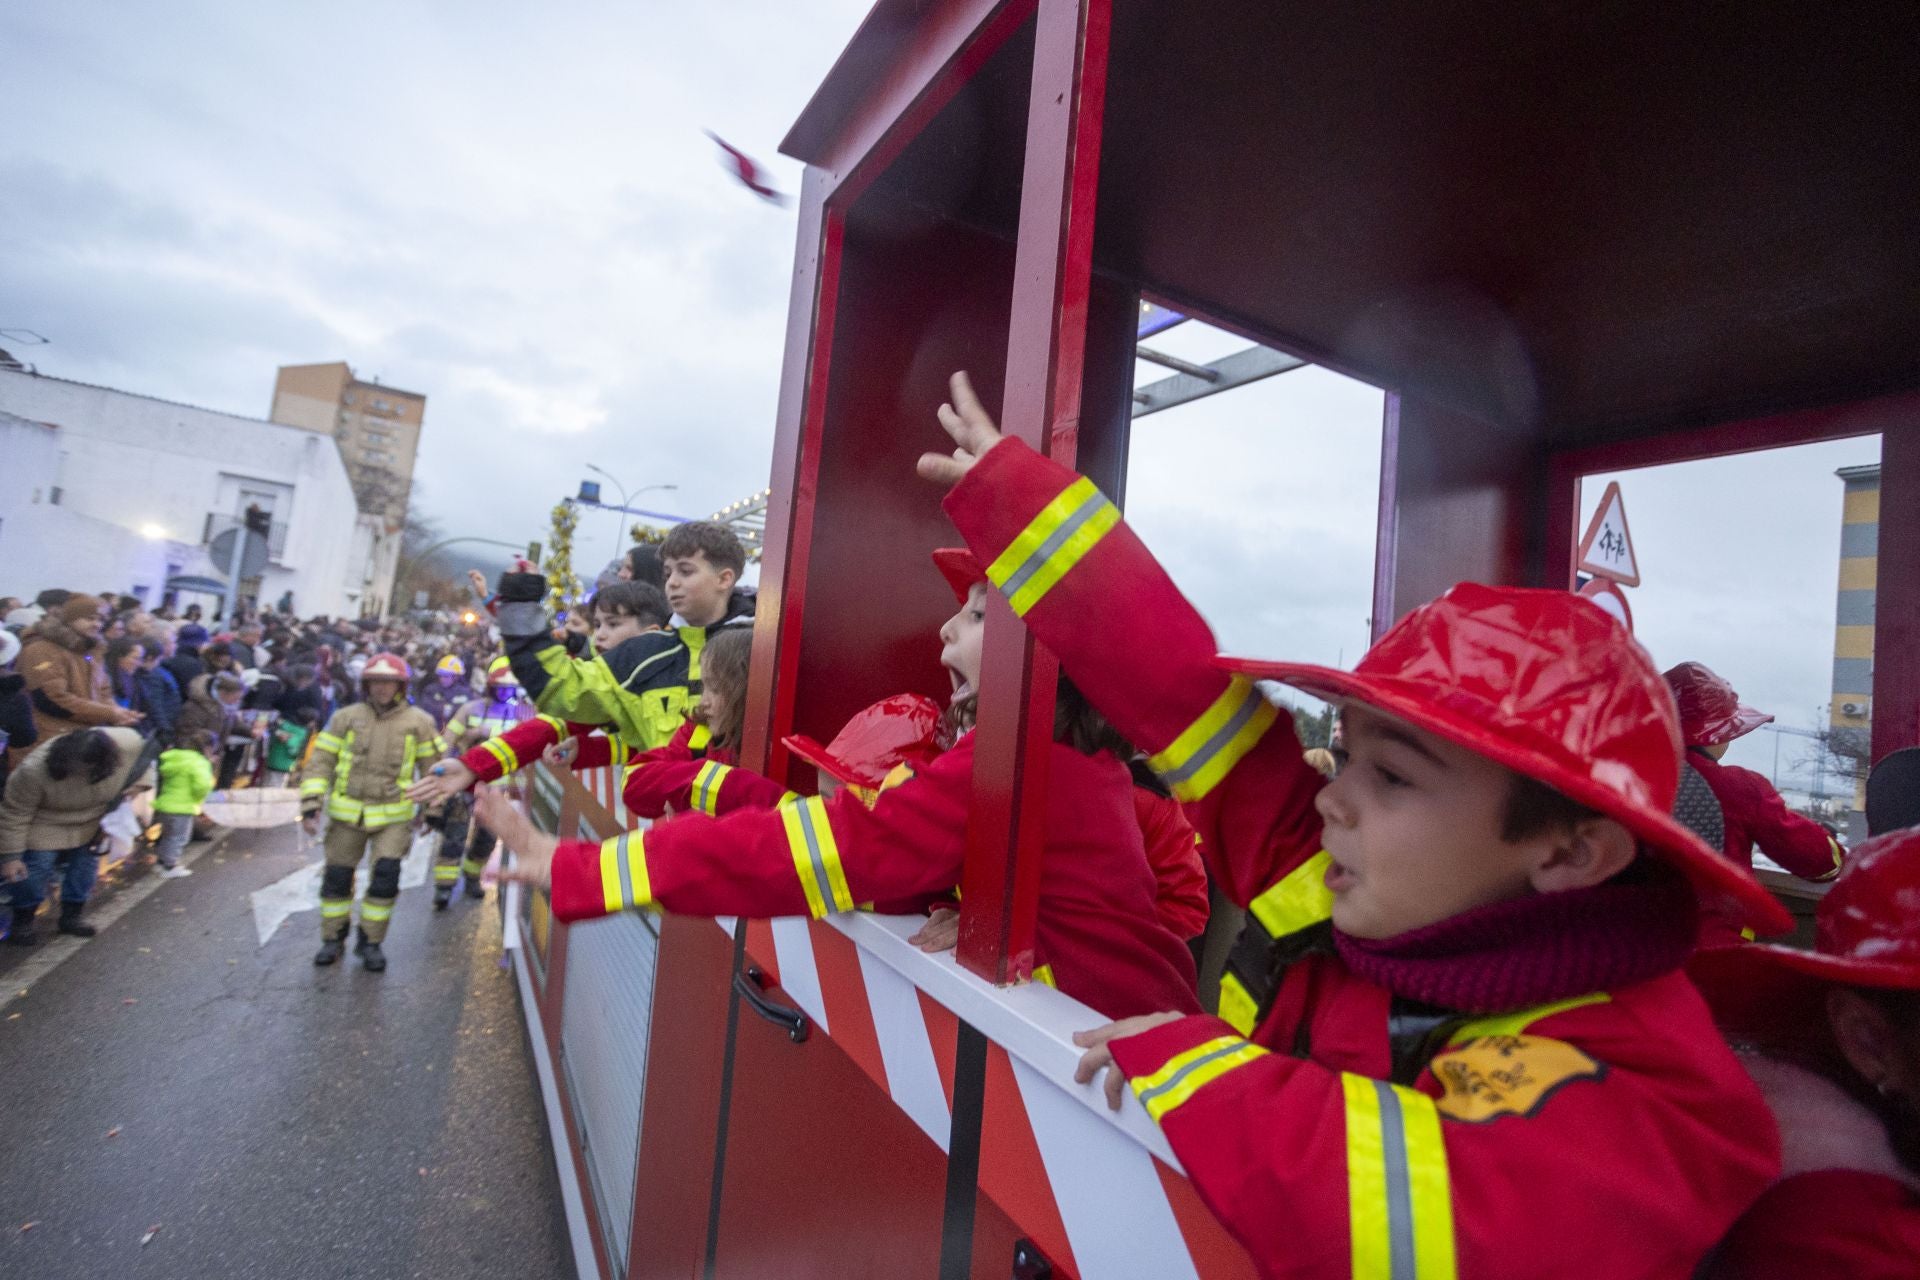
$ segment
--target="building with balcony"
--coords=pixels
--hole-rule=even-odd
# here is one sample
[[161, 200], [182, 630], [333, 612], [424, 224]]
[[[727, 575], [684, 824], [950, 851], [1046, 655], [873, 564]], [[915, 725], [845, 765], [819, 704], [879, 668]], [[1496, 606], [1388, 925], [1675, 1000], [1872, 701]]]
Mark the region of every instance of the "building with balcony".
[[272, 606], [288, 596], [300, 615], [361, 616], [384, 612], [392, 586], [401, 538], [381, 516], [361, 513], [345, 462], [332, 439], [296, 428], [30, 372], [0, 369], [0, 580], [0, 594], [30, 596], [48, 587], [131, 594], [151, 605], [197, 599], [211, 606], [211, 584], [226, 584], [234, 564], [215, 552], [221, 535], [241, 524], [250, 508], [264, 528], [264, 554], [241, 566], [240, 596]]
[[329, 435], [336, 439], [362, 511], [384, 515], [393, 529], [404, 525], [427, 397], [358, 378], [345, 362], [279, 367], [269, 419], [275, 422]]

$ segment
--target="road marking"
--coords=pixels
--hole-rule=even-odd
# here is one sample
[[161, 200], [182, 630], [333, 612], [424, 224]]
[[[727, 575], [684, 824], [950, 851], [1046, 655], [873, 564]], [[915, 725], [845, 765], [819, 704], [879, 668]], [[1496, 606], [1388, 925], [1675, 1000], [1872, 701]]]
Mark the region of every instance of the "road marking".
[[[52, 939], [38, 944], [33, 955], [6, 977], [6, 989], [0, 993], [0, 1013], [85, 945], [88, 939], [56, 934]], [[111, 902], [87, 918], [88, 922], [103, 932], [167, 882], [150, 873], [138, 882], [118, 891]], [[181, 855], [181, 865], [190, 866], [224, 845], [233, 833], [231, 829], [220, 829], [206, 842], [189, 846]]]
[[[285, 920], [293, 914], [317, 909], [324, 864], [323, 860], [308, 864], [250, 895], [259, 945], [265, 947]], [[402, 864], [399, 886], [402, 890], [424, 886], [443, 836], [434, 832], [432, 839], [414, 839]], [[367, 876], [358, 876], [356, 898], [364, 898]]]

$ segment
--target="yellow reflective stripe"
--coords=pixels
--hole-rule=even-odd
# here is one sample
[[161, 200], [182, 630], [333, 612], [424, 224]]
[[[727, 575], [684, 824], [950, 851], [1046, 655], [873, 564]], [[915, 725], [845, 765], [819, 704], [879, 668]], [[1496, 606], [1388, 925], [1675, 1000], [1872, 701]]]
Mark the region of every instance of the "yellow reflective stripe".
[[539, 713], [533, 718], [549, 725], [563, 738], [568, 736], [566, 722], [560, 718], [547, 713]]
[[1434, 1100], [1419, 1091], [1343, 1072], [1352, 1276], [1391, 1280], [1456, 1280], [1456, 1266], [1449, 1177], [1444, 1143]]
[[320, 906], [321, 916], [325, 919], [341, 918], [349, 915], [351, 910], [351, 899], [322, 899]]
[[792, 791], [786, 791], [776, 803], [776, 807], [782, 807], [797, 803], [803, 799], [800, 794]]
[[468, 721], [464, 715], [457, 714], [446, 726], [446, 733], [456, 740], [465, 735], [470, 726]]
[[1044, 964], [1034, 969], [1031, 978], [1047, 986], [1058, 989], [1056, 979], [1050, 964]]
[[484, 860], [479, 860], [468, 858], [462, 862], [457, 870], [463, 870], [471, 876], [477, 877], [485, 870], [486, 864]]
[[1740, 931], [1740, 935], [1743, 941], [1751, 942], [1756, 940], [1757, 936], [1756, 931], [1750, 927], [1743, 927]]
[[396, 784], [403, 790], [408, 786], [413, 772], [416, 753], [416, 741], [414, 735], [408, 733], [404, 739], [401, 768]]
[[1449, 1037], [1448, 1048], [1456, 1047], [1472, 1039], [1486, 1037], [1511, 1037], [1521, 1034], [1534, 1023], [1549, 1016], [1572, 1009], [1610, 1001], [1610, 994], [1602, 990], [1503, 1014], [1474, 1020], [1462, 1025]]
[[355, 733], [350, 729], [340, 743], [337, 753], [335, 772], [336, 789], [344, 791], [350, 779], [353, 756], [352, 747]]
[[1332, 861], [1329, 853], [1321, 851], [1265, 890], [1249, 904], [1249, 910], [1273, 938], [1281, 938], [1330, 918], [1333, 894], [1325, 885], [1325, 874]]
[[1168, 1113], [1188, 1101], [1196, 1091], [1228, 1072], [1267, 1055], [1269, 1051], [1238, 1036], [1224, 1036], [1207, 1041], [1170, 1058], [1153, 1073], [1133, 1079], [1129, 1083], [1142, 1104], [1157, 1123]]
[[307, 797], [325, 794], [328, 789], [328, 784], [324, 778], [305, 778], [301, 784], [300, 790], [302, 797]]
[[825, 811], [825, 803], [820, 797], [810, 797], [797, 804], [780, 808], [792, 857], [810, 913], [816, 919], [833, 912], [853, 911], [855, 903], [845, 878], [837, 845]]
[[651, 887], [645, 861], [643, 835], [638, 832], [628, 832], [601, 844], [600, 870], [604, 907], [609, 914], [623, 910], [645, 907], [652, 904]]
[[371, 900], [363, 900], [360, 913], [362, 922], [376, 922], [388, 920], [392, 913], [394, 905], [390, 902], [383, 902], [377, 903]]
[[1052, 500], [986, 569], [989, 580], [1004, 594], [1016, 614], [1024, 615], [1048, 593], [1120, 520], [1120, 512], [1087, 477], [1080, 477]]
[[1181, 802], [1194, 802], [1206, 796], [1257, 743], [1278, 717], [1278, 707], [1267, 699], [1253, 682], [1242, 675], [1233, 675], [1223, 693], [1167, 747], [1150, 758], [1148, 763]]
[[690, 802], [695, 809], [711, 816], [717, 816], [717, 805], [721, 788], [727, 775], [732, 769], [728, 766], [715, 761], [708, 761], [696, 773], [690, 792]]
[[330, 752], [336, 752], [344, 745], [341, 738], [329, 732], [323, 731], [316, 735], [314, 742], [315, 749]]
[[1831, 870], [1815, 878], [1813, 882], [1822, 883], [1830, 881], [1837, 877], [1842, 868], [1844, 860], [1844, 849], [1832, 836], [1828, 836], [1828, 842], [1832, 857], [1833, 864]]
[[1258, 1024], [1259, 1014], [1258, 1004], [1238, 978], [1229, 972], [1222, 974], [1219, 983], [1218, 1015], [1243, 1035], [1251, 1035]]
[[500, 738], [492, 738], [481, 744], [496, 760], [501, 766], [504, 774], [516, 772], [521, 766], [516, 753], [510, 745]]
[[695, 726], [690, 735], [688, 746], [694, 750], [703, 750], [709, 746], [711, 739], [711, 732], [709, 726], [702, 724]]
[[455, 883], [459, 878], [461, 868], [454, 864], [441, 863], [436, 865], [434, 869], [436, 883]]

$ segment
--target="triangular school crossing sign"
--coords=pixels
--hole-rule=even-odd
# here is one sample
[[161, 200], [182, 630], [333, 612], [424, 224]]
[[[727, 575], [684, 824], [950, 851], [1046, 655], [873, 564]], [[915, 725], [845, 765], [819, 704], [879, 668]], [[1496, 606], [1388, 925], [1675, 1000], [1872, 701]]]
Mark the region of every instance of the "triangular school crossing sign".
[[1609, 483], [1581, 543], [1577, 560], [1578, 570], [1631, 587], [1640, 585], [1640, 578], [1618, 481]]

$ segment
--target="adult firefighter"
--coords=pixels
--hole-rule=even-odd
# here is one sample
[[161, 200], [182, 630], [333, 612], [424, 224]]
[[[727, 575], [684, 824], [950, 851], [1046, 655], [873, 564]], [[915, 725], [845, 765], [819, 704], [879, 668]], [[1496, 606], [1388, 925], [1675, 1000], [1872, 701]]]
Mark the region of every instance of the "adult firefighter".
[[458, 655], [449, 653], [439, 659], [435, 666], [434, 679], [424, 683], [416, 695], [415, 704], [433, 717], [437, 727], [445, 729], [459, 710], [472, 699], [472, 690], [466, 679], [467, 667]]
[[359, 673], [363, 700], [337, 711], [316, 739], [301, 779], [303, 826], [309, 834], [317, 832], [323, 807], [329, 820], [325, 841], [325, 868], [320, 893], [322, 946], [314, 958], [315, 965], [331, 965], [341, 957], [349, 930], [356, 868], [371, 846], [372, 870], [361, 912], [356, 953], [370, 972], [383, 972], [387, 964], [381, 947], [399, 891], [401, 862], [407, 852], [415, 809], [404, 793], [417, 775], [446, 753], [431, 714], [408, 703], [404, 695], [412, 673], [404, 659], [392, 653], [379, 653]]
[[[531, 701], [527, 699], [505, 656], [498, 656], [488, 666], [486, 696], [468, 701], [455, 712], [445, 729], [450, 752], [461, 753], [504, 734], [535, 714]], [[444, 911], [464, 872], [466, 896], [477, 899], [485, 896], [480, 877], [496, 840], [492, 833], [470, 824], [471, 798], [463, 793], [452, 796], [438, 821], [443, 825], [443, 840], [434, 866], [434, 906]]]
[[1920, 1275], [1920, 827], [1878, 834], [1859, 847], [1817, 909], [1814, 950], [1759, 945], [1702, 952], [1689, 968], [1725, 1031], [1745, 1052], [1742, 1061], [1768, 1098], [1781, 1132], [1784, 1174], [1739, 1221], [1703, 1275], [1734, 1280], [1815, 1277], [1883, 1280]]
[[[1755, 848], [1792, 874], [1811, 881], [1829, 881], [1838, 873], [1844, 851], [1821, 824], [1790, 810], [1766, 778], [1752, 771], [1720, 762], [1732, 742], [1775, 718], [1741, 703], [1731, 683], [1699, 662], [1683, 662], [1663, 674], [1676, 700], [1688, 762], [1719, 801], [1723, 822], [1722, 850], [1726, 857], [1745, 870], [1751, 870]], [[1723, 912], [1710, 911], [1702, 917], [1702, 946], [1729, 945], [1753, 936]]]

